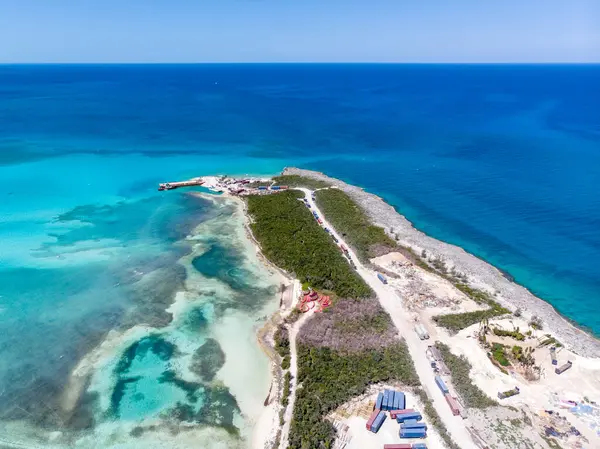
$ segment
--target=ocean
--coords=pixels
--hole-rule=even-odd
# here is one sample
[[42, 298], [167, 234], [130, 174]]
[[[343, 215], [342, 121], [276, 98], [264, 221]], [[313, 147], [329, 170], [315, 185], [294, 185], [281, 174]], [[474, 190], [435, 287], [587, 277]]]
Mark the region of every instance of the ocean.
[[[43, 447], [145, 447], [186, 446], [189, 438], [208, 447], [244, 447], [268, 389], [268, 361], [257, 346], [254, 333], [277, 306], [278, 279], [260, 263], [243, 234], [239, 207], [219, 197], [194, 197], [183, 191], [156, 192], [157, 183], [210, 174], [275, 174], [288, 165], [318, 170], [380, 195], [426, 234], [457, 245], [497, 266], [577, 324], [600, 334], [600, 220], [600, 65], [506, 65], [215, 64], [209, 65], [0, 65], [0, 368], [0, 443], [36, 442]], [[159, 432], [192, 423], [197, 434]], [[83, 372], [76, 386], [70, 374], [77, 365]]]

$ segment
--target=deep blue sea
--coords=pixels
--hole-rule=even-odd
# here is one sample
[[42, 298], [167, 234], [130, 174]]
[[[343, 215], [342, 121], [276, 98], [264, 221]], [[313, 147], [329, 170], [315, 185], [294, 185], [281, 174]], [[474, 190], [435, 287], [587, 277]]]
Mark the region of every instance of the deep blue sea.
[[[499, 267], [572, 320], [600, 335], [600, 136], [600, 65], [322, 65], [220, 64], [214, 65], [94, 65], [0, 66], [0, 323], [0, 387], [19, 382], [24, 372], [33, 373], [28, 388], [9, 388], [10, 404], [30, 403], [41, 385], [51, 402], [63, 386], [60, 379], [113, 328], [126, 329], [141, 321], [158, 328], [169, 322], [164, 311], [186, 278], [175, 262], [193, 250], [181, 240], [199, 223], [208, 222], [221, 214], [211, 203], [175, 191], [163, 196], [154, 191], [158, 182], [210, 174], [272, 174], [292, 165], [321, 171], [379, 194], [426, 234], [457, 245]], [[236, 248], [214, 243], [204, 256], [215, 260], [190, 265], [227, 280], [224, 264], [241, 264]], [[22, 418], [32, 413], [47, 427], [49, 420], [38, 410], [2, 406], [0, 418]], [[160, 341], [139, 340], [134, 347], [164, 355], [172, 347]], [[163, 290], [151, 283], [140, 291], [136, 285], [138, 272], [155, 273]], [[167, 367], [156, 376], [180, 386]]]

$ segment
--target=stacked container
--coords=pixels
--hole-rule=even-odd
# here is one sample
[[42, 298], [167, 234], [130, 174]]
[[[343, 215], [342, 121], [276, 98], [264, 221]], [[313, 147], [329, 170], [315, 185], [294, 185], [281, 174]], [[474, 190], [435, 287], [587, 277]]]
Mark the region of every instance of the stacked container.
[[426, 436], [426, 429], [412, 428], [402, 428], [401, 426], [399, 434], [400, 439], [401, 438], [425, 438]]
[[422, 420], [422, 415], [418, 412], [413, 412], [411, 413], [397, 414], [396, 419], [398, 423], [402, 423], [408, 420], [415, 420], [419, 421]]
[[416, 421], [417, 420], [408, 420], [404, 422], [403, 422], [401, 426], [402, 428], [407, 429], [411, 428], [422, 429], [427, 430], [427, 426], [425, 423]]
[[374, 420], [372, 424], [370, 429], [373, 433], [377, 433], [381, 427], [386, 418], [386, 416], [385, 412], [381, 411], [380, 411], [377, 416]]
[[375, 409], [371, 415], [369, 419], [366, 424], [366, 429], [371, 431], [373, 423], [377, 417], [379, 415], [380, 411], [379, 409]]
[[406, 409], [404, 410], [394, 410], [390, 411], [390, 414], [392, 419], [396, 419], [398, 415], [409, 413], [413, 413], [416, 411], [413, 409]]
[[382, 410], [390, 410], [389, 405], [388, 406], [389, 402], [390, 390], [385, 389], [383, 393]]
[[384, 394], [380, 392], [378, 395], [376, 402], [375, 409], [381, 410], [383, 409], [382, 405], [384, 396]]
[[406, 400], [405, 395], [403, 392], [396, 392], [395, 398], [397, 398], [397, 402], [398, 403], [394, 404], [394, 409], [397, 410], [401, 410], [405, 409], [406, 404]]

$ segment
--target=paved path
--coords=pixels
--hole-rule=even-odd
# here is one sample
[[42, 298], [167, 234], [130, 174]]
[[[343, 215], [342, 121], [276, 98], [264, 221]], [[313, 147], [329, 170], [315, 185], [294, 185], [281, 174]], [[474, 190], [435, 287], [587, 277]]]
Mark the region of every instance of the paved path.
[[462, 449], [478, 449], [467, 430], [464, 420], [459, 416], [454, 416], [446, 402], [442, 393], [435, 382], [435, 375], [426, 356], [427, 343], [420, 340], [414, 331], [414, 324], [411, 320], [409, 315], [403, 307], [401, 299], [391, 287], [383, 284], [377, 277], [377, 273], [364, 266], [350, 247], [335, 230], [318, 208], [312, 197], [312, 191], [304, 188], [298, 188], [303, 192], [312, 209], [317, 212], [323, 223], [338, 240], [347, 247], [351, 258], [356, 265], [357, 272], [374, 291], [383, 307], [390, 315], [393, 322], [401, 335], [405, 340], [414, 363], [416, 371], [423, 387], [431, 399], [436, 410], [455, 442]]

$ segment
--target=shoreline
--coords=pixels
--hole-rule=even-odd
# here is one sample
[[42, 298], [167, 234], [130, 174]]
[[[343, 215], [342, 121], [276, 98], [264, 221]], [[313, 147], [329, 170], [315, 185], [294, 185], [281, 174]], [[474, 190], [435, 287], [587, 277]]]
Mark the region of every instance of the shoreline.
[[[276, 311], [272, 313], [258, 330], [255, 335], [257, 344], [270, 361], [271, 365], [270, 371], [271, 375], [269, 391], [263, 404], [263, 408], [256, 420], [250, 443], [252, 449], [263, 449], [276, 447], [278, 433], [281, 429], [279, 423], [279, 414], [281, 407], [281, 398], [283, 387], [283, 373], [279, 357], [275, 349], [274, 336], [278, 326], [293, 309], [294, 298], [299, 281], [274, 264], [263, 254], [259, 244], [252, 233], [250, 225], [252, 219], [247, 212], [247, 205], [245, 201], [235, 196], [223, 193], [226, 197], [234, 199], [239, 203], [242, 212], [245, 237], [255, 250], [257, 258], [266, 270], [274, 272], [281, 282], [280, 286], [285, 286], [285, 290], [280, 291], [280, 303]], [[290, 287], [292, 291], [292, 304], [290, 308], [286, 308], [286, 302], [282, 297]]]
[[524, 287], [509, 279], [503, 272], [486, 261], [467, 252], [463, 248], [433, 238], [414, 227], [410, 221], [380, 197], [365, 190], [319, 172], [291, 167], [287, 167], [283, 170], [282, 175], [298, 175], [327, 182], [343, 191], [361, 206], [374, 224], [382, 227], [389, 234], [392, 227], [399, 236], [398, 243], [420, 253], [425, 249], [429, 255], [440, 258], [467, 275], [471, 284], [492, 294], [495, 300], [513, 311], [519, 308], [528, 319], [535, 315], [542, 319], [544, 328], [553, 333], [569, 349], [575, 353], [588, 357], [600, 358], [600, 340], [573, 324], [559, 313], [551, 304], [536, 296]]

